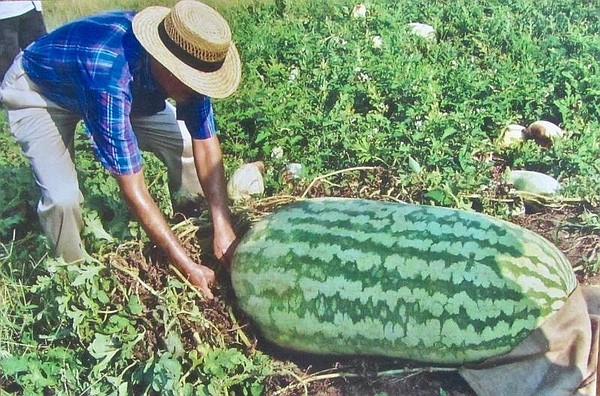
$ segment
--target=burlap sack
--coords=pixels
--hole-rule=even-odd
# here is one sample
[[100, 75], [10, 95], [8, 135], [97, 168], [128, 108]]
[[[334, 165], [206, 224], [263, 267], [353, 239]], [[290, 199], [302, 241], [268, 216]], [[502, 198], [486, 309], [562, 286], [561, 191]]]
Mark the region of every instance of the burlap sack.
[[513, 396], [596, 395], [598, 390], [597, 382], [600, 312], [600, 287], [580, 286], [571, 295], [563, 308], [550, 317], [527, 338], [508, 354], [489, 359], [479, 364], [462, 368], [459, 372], [479, 396]]

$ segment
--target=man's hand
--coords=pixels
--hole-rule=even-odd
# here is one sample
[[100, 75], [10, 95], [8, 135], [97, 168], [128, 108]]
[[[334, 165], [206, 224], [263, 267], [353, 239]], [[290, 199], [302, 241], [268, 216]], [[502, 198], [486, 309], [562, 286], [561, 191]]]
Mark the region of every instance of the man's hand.
[[234, 251], [237, 244], [236, 235], [230, 227], [224, 227], [227, 229], [225, 231], [215, 232], [213, 240], [213, 251], [216, 258], [223, 264], [226, 269], [229, 269]]
[[199, 288], [206, 298], [211, 299], [214, 297], [210, 289], [210, 285], [215, 281], [215, 276], [214, 271], [207, 267], [203, 265], [198, 265], [190, 268], [187, 276], [190, 283]]

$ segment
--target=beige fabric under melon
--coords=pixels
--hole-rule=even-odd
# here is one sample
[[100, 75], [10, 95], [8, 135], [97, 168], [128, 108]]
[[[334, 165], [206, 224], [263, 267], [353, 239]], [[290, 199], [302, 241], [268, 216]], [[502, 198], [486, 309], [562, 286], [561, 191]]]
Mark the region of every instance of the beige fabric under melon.
[[598, 395], [597, 377], [600, 329], [600, 287], [590, 286], [580, 286], [572, 294], [566, 302], [565, 306], [551, 316], [526, 339], [506, 355], [488, 359], [482, 363], [463, 368], [459, 372], [479, 396], [527, 396]]

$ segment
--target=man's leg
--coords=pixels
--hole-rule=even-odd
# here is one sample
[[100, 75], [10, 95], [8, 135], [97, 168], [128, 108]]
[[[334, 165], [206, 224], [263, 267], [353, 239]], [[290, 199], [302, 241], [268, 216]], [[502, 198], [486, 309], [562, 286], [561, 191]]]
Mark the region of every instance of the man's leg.
[[0, 96], [7, 108], [11, 133], [20, 145], [32, 168], [35, 180], [41, 191], [41, 197], [37, 208], [41, 224], [55, 254], [70, 262], [84, 258], [85, 254], [80, 235], [83, 225], [81, 210], [83, 198], [79, 189], [76, 171], [73, 161], [74, 149], [74, 130], [79, 118], [40, 96], [24, 74], [18, 57], [6, 76], [0, 92]]
[[7, 71], [11, 65], [16, 55], [20, 52], [19, 43], [18, 22], [18, 18], [8, 18], [6, 19], [0, 19], [0, 82], [2, 81]]
[[19, 25], [19, 43], [20, 49], [25, 49], [28, 45], [47, 32], [42, 12], [37, 10], [32, 10], [20, 16]]
[[182, 121], [177, 121], [174, 107], [168, 103], [165, 110], [154, 115], [150, 116], [132, 118], [132, 125], [137, 136], [140, 148], [153, 153], [165, 164], [167, 168], [170, 192], [173, 205], [182, 204], [197, 201], [203, 194], [195, 168], [190, 134]]
[[[54, 113], [51, 115], [43, 110], [30, 111], [21, 118], [21, 114], [14, 114], [9, 110], [9, 118], [12, 133], [18, 141], [31, 165], [37, 185], [41, 188], [41, 195], [37, 209], [41, 224], [47, 236], [56, 256], [61, 256], [68, 262], [79, 260], [85, 257], [85, 252], [80, 235], [83, 228], [81, 205], [83, 201], [83, 197], [79, 189], [76, 171], [73, 162], [73, 137], [77, 119], [68, 114], [58, 115]], [[61, 126], [60, 131], [57, 125]]]

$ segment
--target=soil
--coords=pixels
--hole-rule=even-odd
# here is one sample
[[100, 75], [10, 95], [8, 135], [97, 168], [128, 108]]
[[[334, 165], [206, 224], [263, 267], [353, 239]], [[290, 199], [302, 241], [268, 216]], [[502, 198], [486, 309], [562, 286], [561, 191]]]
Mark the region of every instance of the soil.
[[[183, 328], [189, 328], [186, 348], [194, 348], [198, 341], [190, 335], [199, 334], [208, 341], [214, 337], [225, 337], [225, 342], [245, 348], [235, 338], [235, 329], [242, 325], [247, 336], [252, 342], [251, 349], [256, 348], [280, 361], [289, 363], [296, 371], [295, 376], [272, 376], [266, 383], [268, 396], [281, 395], [287, 396], [306, 395], [328, 396], [405, 395], [411, 396], [432, 395], [471, 396], [475, 394], [466, 382], [454, 371], [435, 371], [403, 361], [377, 358], [342, 358], [297, 354], [272, 346], [253, 330], [252, 325], [236, 307], [235, 299], [229, 285], [226, 271], [220, 271], [218, 284], [212, 286], [216, 297], [210, 301], [196, 301], [206, 316], [216, 327], [211, 330], [196, 328], [194, 323], [182, 323]], [[593, 263], [599, 261], [600, 239], [600, 229], [582, 224], [581, 217], [593, 212], [593, 208], [579, 204], [559, 207], [528, 208], [523, 214], [512, 217], [511, 221], [540, 234], [555, 244], [570, 260], [581, 284], [600, 284], [600, 277]], [[363, 177], [347, 178], [342, 182], [336, 181], [335, 188], [326, 183], [311, 185], [311, 196], [327, 195], [336, 196], [378, 198], [383, 190], [390, 191], [389, 186], [384, 186], [385, 174], [370, 179]], [[140, 279], [156, 291], [165, 287], [167, 278], [174, 275], [161, 264], [166, 261], [156, 249], [149, 247], [147, 251], [133, 251], [123, 258], [123, 266], [140, 269]], [[257, 201], [237, 211], [237, 231], [240, 236], [247, 230], [253, 220], [306, 192], [300, 188], [292, 189], [290, 196], [273, 197]], [[218, 271], [218, 267], [211, 256], [202, 253], [210, 250], [210, 225], [197, 223], [201, 225], [194, 238], [184, 244], [191, 255]], [[135, 352], [138, 358], [144, 359], [156, 348], [164, 328], [150, 316], [146, 319], [154, 325], [148, 328], [145, 344]], [[124, 284], [136, 288], [147, 307], [157, 303], [156, 297], [146, 290], [141, 290], [130, 277], [120, 271], [114, 270], [114, 274]], [[239, 323], [233, 323], [228, 307], [233, 307]], [[298, 382], [297, 378], [306, 378], [303, 383]]]

